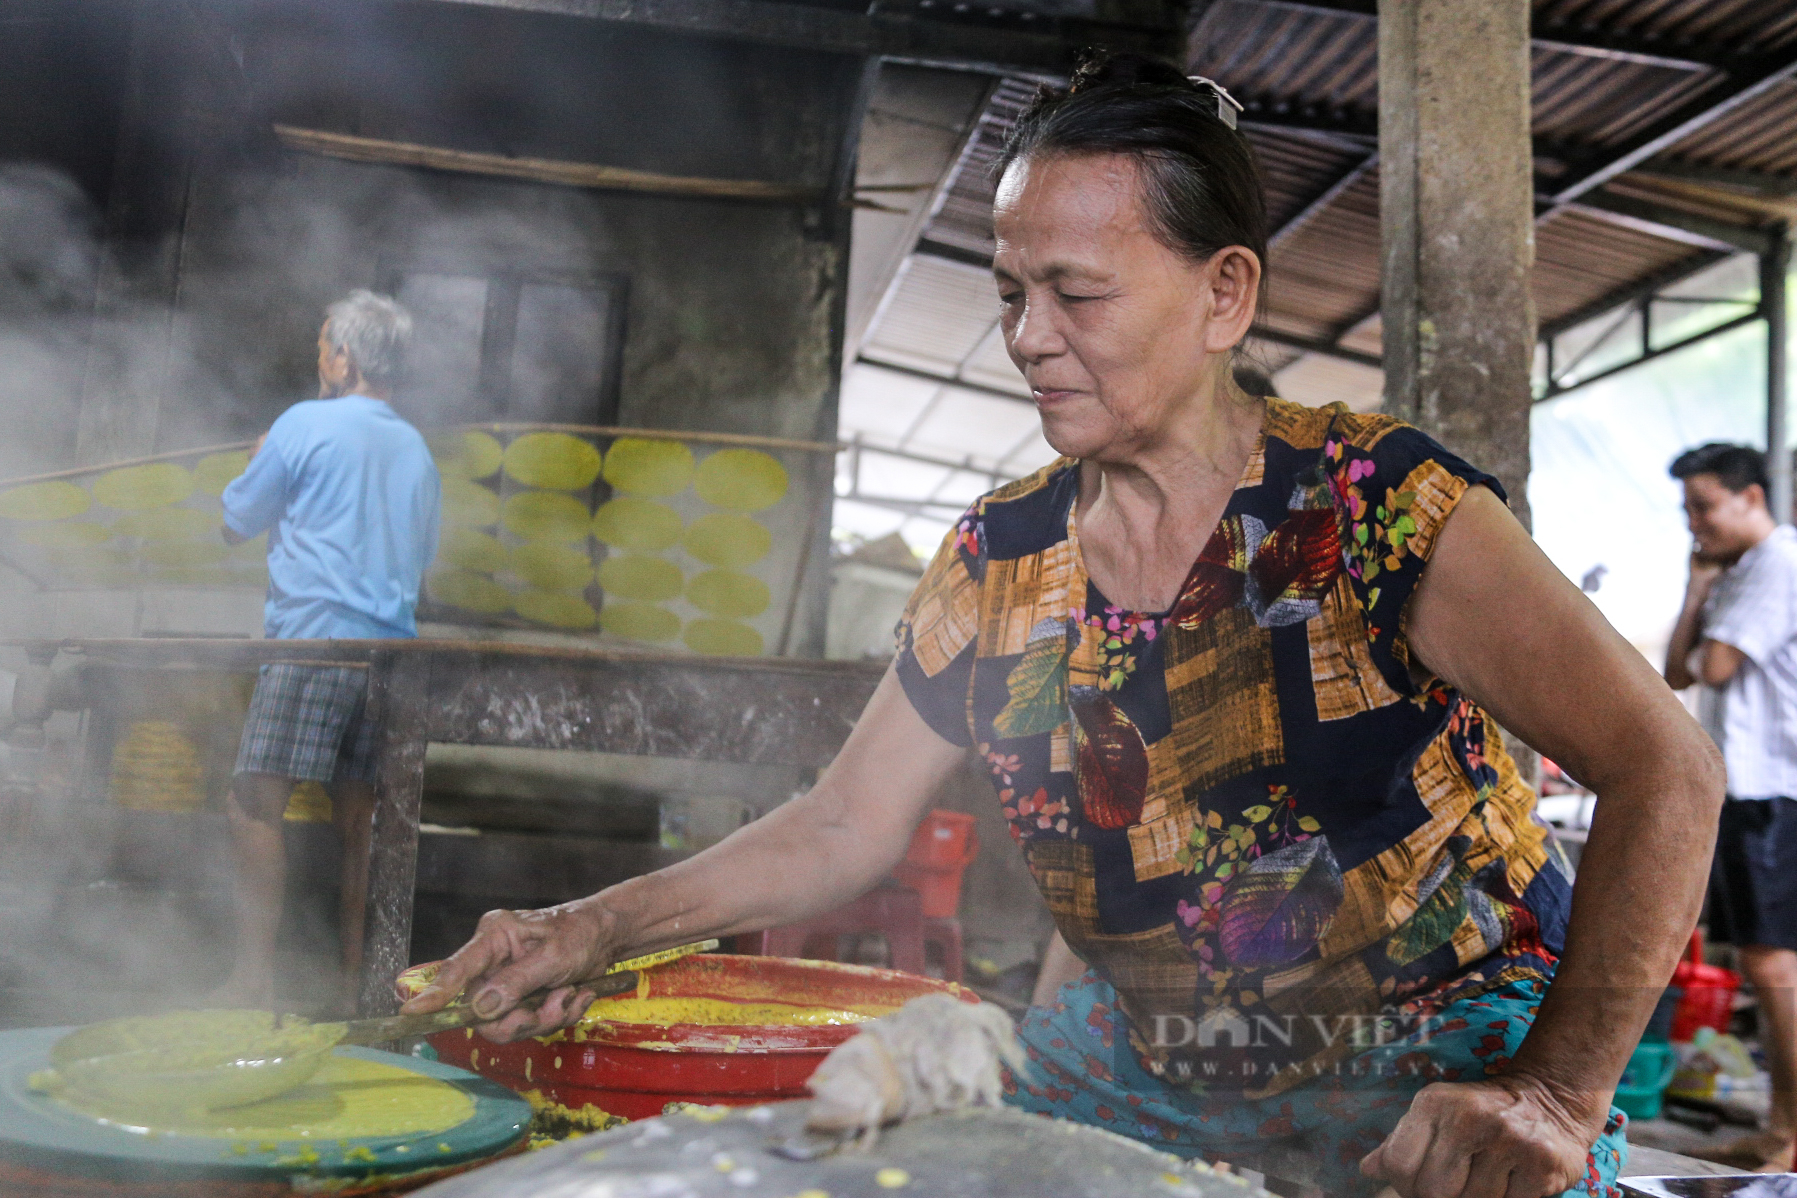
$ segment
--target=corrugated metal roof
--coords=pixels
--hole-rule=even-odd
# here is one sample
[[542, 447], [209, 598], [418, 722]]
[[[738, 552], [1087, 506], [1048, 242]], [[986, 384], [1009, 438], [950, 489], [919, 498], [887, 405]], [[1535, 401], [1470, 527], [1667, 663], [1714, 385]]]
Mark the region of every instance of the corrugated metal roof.
[[1743, 105], [1726, 120], [1711, 128], [1701, 140], [1695, 138], [1677, 147], [1668, 157], [1711, 165], [1752, 169], [1778, 175], [1797, 176], [1797, 82], [1784, 82]]
[[[1545, 210], [1538, 225], [1533, 291], [1542, 324], [1585, 315], [1646, 279], [1670, 279], [1717, 261], [1714, 247], [1600, 210], [1605, 196], [1650, 201], [1664, 208], [1749, 227], [1797, 217], [1791, 192], [1730, 190], [1715, 178], [1692, 180], [1692, 169], [1717, 168], [1797, 182], [1797, 80], [1755, 82], [1797, 57], [1797, 4], [1787, 0], [1537, 0], [1533, 13], [1532, 96], [1537, 172], [1545, 192], [1557, 192], [1634, 145], [1720, 105], [1723, 114], [1655, 148], [1655, 154], [1586, 196], [1586, 205]], [[1374, 354], [1380, 351], [1376, 20], [1349, 0], [1218, 0], [1206, 6], [1189, 40], [1188, 70], [1216, 79], [1247, 106], [1242, 125], [1262, 168], [1274, 238], [1263, 324], [1286, 335]], [[998, 88], [923, 234], [909, 269], [897, 280], [863, 350], [864, 355], [1003, 393], [1024, 390], [995, 330], [994, 291], [983, 266], [992, 254], [991, 167], [1016, 116], [1034, 95], [1035, 84], [1009, 80]], [[955, 461], [984, 436], [956, 438], [953, 387], [852, 367], [856, 388], [887, 397], [862, 404], [866, 424], [852, 430], [892, 447], [958, 443]], [[1259, 340], [1253, 350], [1274, 373], [1281, 393], [1316, 402], [1340, 397], [1363, 407], [1377, 391], [1377, 371], [1311, 357]], [[930, 410], [898, 433], [880, 433], [910, 409], [899, 392], [934, 387]], [[1001, 473], [1035, 467], [1050, 451], [1035, 445], [990, 468]], [[938, 494], [955, 490], [948, 473], [937, 467]], [[1756, 85], [1749, 99], [1730, 101], [1745, 85]]]
[[997, 88], [954, 170], [936, 213], [926, 227], [921, 240], [989, 259], [994, 252], [991, 207], [996, 181], [992, 173], [1012, 124], [1037, 93], [1036, 84], [1007, 79]]

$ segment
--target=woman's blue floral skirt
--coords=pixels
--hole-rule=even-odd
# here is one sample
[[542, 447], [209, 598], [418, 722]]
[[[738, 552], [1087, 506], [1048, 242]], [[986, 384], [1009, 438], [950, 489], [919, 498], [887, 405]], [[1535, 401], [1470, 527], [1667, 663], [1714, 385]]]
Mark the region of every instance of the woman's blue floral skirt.
[[[1299, 1146], [1320, 1163], [1315, 1182], [1329, 1198], [1363, 1198], [1383, 1188], [1361, 1176], [1358, 1163], [1393, 1130], [1418, 1090], [1434, 1081], [1471, 1081], [1502, 1072], [1532, 1024], [1546, 987], [1538, 980], [1519, 980], [1445, 1005], [1423, 1030], [1367, 1050], [1320, 1077], [1267, 1098], [1249, 1099], [1238, 1093], [1198, 1094], [1149, 1074], [1131, 1050], [1114, 990], [1094, 972], [1062, 987], [1054, 1004], [1030, 1009], [1019, 1028], [1027, 1064], [1006, 1078], [1007, 1101], [1020, 1109], [1101, 1127], [1186, 1157], [1229, 1160], [1233, 1151], [1243, 1160], [1280, 1142]], [[1564, 1198], [1621, 1198], [1615, 1179], [1626, 1158], [1626, 1115], [1614, 1108], [1588, 1156], [1585, 1176]]]

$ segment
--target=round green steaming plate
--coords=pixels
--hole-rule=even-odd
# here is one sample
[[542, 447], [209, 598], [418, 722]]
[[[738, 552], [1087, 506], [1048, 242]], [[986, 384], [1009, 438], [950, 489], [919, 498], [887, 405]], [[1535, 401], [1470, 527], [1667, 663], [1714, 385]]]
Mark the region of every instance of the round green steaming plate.
[[[125, 1177], [140, 1181], [196, 1177], [278, 1178], [282, 1177], [353, 1178], [449, 1167], [496, 1156], [524, 1137], [533, 1111], [521, 1096], [473, 1073], [430, 1060], [354, 1047], [337, 1048], [338, 1054], [380, 1061], [451, 1083], [474, 1100], [474, 1112], [464, 1122], [441, 1132], [409, 1136], [314, 1141], [298, 1139], [250, 1146], [252, 1151], [241, 1155], [229, 1139], [171, 1134], [143, 1135], [98, 1122], [30, 1089], [28, 1076], [49, 1066], [50, 1047], [72, 1028], [0, 1030], [0, 1156], [45, 1170]], [[318, 1158], [301, 1164], [293, 1159], [309, 1148]]]

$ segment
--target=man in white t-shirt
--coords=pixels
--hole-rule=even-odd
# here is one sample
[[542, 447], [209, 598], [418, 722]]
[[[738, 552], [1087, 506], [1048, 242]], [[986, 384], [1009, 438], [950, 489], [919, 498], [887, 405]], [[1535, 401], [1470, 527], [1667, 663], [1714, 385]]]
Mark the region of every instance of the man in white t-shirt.
[[1695, 545], [1685, 601], [1670, 642], [1665, 677], [1675, 689], [1701, 682], [1715, 691], [1706, 704], [1707, 724], [1725, 755], [1729, 797], [1721, 814], [1708, 908], [1712, 938], [1736, 945], [1742, 967], [1760, 1000], [1761, 1037], [1772, 1075], [1773, 1103], [1766, 1131], [1730, 1143], [1719, 1158], [1748, 1169], [1770, 1164], [1790, 1170], [1797, 1133], [1797, 1020], [1792, 1003], [1797, 987], [1797, 530], [1774, 519], [1766, 502], [1768, 483], [1763, 454], [1748, 447], [1714, 443], [1685, 452], [1669, 468], [1684, 485], [1684, 506]]

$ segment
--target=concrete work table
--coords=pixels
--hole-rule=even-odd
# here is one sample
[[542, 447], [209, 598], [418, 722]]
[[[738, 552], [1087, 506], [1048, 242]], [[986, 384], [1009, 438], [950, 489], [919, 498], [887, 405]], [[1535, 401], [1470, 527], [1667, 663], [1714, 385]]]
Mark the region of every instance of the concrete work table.
[[[26, 649], [35, 666], [48, 667], [58, 655], [76, 656], [84, 663], [163, 669], [247, 670], [269, 662], [345, 665], [368, 669], [368, 712], [377, 727], [377, 800], [370, 852], [367, 939], [360, 989], [360, 1010], [369, 1016], [393, 1010], [392, 980], [408, 965], [426, 746], [429, 742], [574, 750], [817, 769], [832, 761], [884, 671], [876, 665], [777, 658], [718, 658], [454, 639], [378, 640], [95, 639], [8, 642]], [[15, 708], [30, 701], [25, 688], [15, 695]]]

